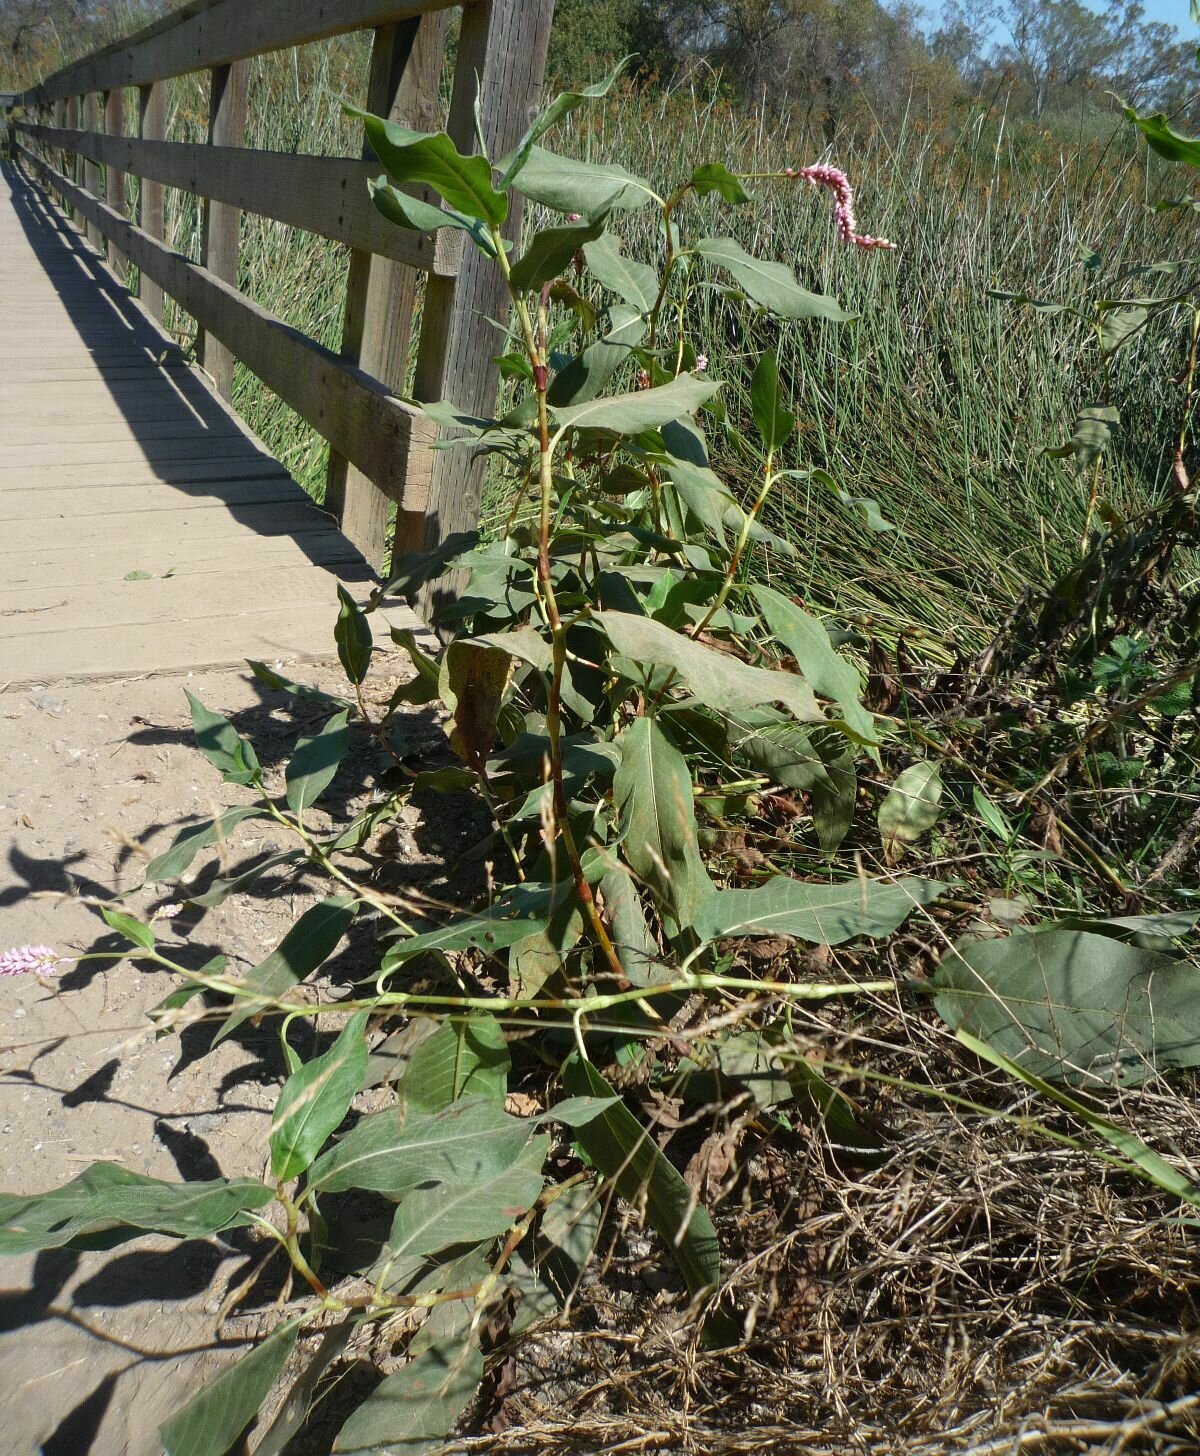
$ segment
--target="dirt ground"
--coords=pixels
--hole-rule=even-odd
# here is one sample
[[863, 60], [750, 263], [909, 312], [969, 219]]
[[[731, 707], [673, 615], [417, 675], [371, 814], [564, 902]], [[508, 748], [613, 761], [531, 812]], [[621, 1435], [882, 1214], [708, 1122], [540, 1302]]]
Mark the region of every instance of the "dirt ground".
[[[67, 955], [120, 943], [78, 897], [130, 890], [142, 883], [146, 851], [161, 852], [181, 827], [239, 799], [245, 791], [227, 787], [194, 746], [184, 688], [252, 734], [264, 766], [278, 763], [300, 730], [324, 719], [322, 708], [262, 689], [247, 672], [209, 672], [186, 676], [7, 688], [0, 692], [0, 820], [6, 841], [0, 872], [0, 948], [44, 943]], [[0, 980], [0, 1191], [22, 1193], [53, 1189], [101, 1158], [164, 1179], [263, 1174], [270, 1112], [282, 1075], [273, 1037], [252, 1031], [208, 1051], [212, 1033], [199, 1028], [157, 1040], [144, 1013], [173, 988], [173, 978], [121, 963], [87, 961], [67, 968], [53, 982], [20, 976]], [[0, 1449], [7, 1456], [139, 1456], [160, 1451], [155, 1430], [229, 1355], [210, 1347], [222, 1291], [246, 1265], [244, 1252], [215, 1241], [129, 1245], [97, 1255], [58, 1251], [0, 1262], [0, 1361], [5, 1372]], [[157, 924], [160, 939], [181, 949], [180, 961], [198, 967], [220, 949], [238, 975], [263, 958], [316, 895], [277, 883], [275, 889]], [[271, 830], [249, 820], [232, 837], [235, 858], [272, 846]], [[145, 887], [130, 902], [141, 914], [182, 895], [182, 887]], [[335, 691], [342, 682], [336, 663], [289, 671]], [[401, 825], [397, 860], [420, 867], [426, 853]]]

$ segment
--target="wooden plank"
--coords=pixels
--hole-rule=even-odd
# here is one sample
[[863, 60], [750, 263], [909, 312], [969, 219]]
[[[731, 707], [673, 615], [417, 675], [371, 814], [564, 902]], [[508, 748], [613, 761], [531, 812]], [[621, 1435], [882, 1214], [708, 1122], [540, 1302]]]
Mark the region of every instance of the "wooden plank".
[[[160, 82], [140, 87], [138, 91], [138, 144], [154, 146], [165, 144], [167, 117], [166, 83]], [[164, 190], [160, 181], [143, 176], [139, 187], [138, 224], [142, 231], [161, 243], [165, 238]], [[161, 287], [149, 277], [139, 274], [138, 287], [139, 299], [151, 318], [161, 326], [163, 319], [163, 295]]]
[[335, 5], [326, 0], [197, 0], [174, 14], [121, 41], [60, 70], [24, 95], [25, 104], [34, 105], [90, 91], [140, 85], [365, 28], [374, 28], [452, 6], [462, 0], [339, 0]]
[[36, 490], [0, 490], [0, 522], [35, 519], [43, 516], [70, 519], [108, 515], [112, 513], [183, 510], [199, 506], [222, 505], [237, 507], [287, 502], [300, 505], [311, 504], [308, 496], [286, 476], [263, 479], [240, 479], [169, 485], [158, 481], [124, 484], [101, 489], [87, 486], [67, 488], [53, 487]]
[[[217, 617], [188, 622], [159, 622], [112, 629], [102, 625], [78, 631], [0, 635], [0, 683], [51, 682], [65, 678], [90, 679], [232, 667], [243, 668], [248, 656], [272, 663], [322, 659], [332, 656], [332, 615], [328, 603], [266, 610], [244, 617]], [[421, 626], [410, 613], [409, 627], [415, 631]]]
[[160, 483], [173, 485], [233, 479], [269, 479], [281, 476], [290, 479], [282, 467], [274, 462], [257, 465], [244, 459], [222, 460], [205, 459], [200, 461], [90, 463], [73, 465], [43, 465], [12, 468], [0, 465], [0, 492], [78, 486], [104, 490], [125, 485]]
[[[57, 426], [69, 419], [77, 420], [71, 432], [71, 441], [94, 443], [133, 439], [140, 441], [158, 441], [176, 438], [184, 427], [176, 420], [164, 420], [151, 413], [133, 429], [130, 421], [118, 410], [105, 417], [90, 417], [79, 421], [74, 414], [66, 413], [51, 417], [31, 415], [23, 410], [19, 416], [0, 430], [0, 448], [6, 449], [27, 446], [40, 446], [43, 457], [52, 452], [47, 450], [47, 439], [54, 434]], [[207, 429], [199, 423], [193, 426], [199, 439], [204, 441], [243, 437], [232, 423]]]
[[103, 582], [81, 586], [69, 581], [32, 588], [0, 589], [0, 631], [26, 637], [90, 629], [102, 623], [107, 631], [131, 625], [171, 625], [207, 619], [236, 620], [290, 607], [319, 607], [323, 600], [330, 643], [338, 606], [333, 576], [325, 567], [310, 565], [268, 568], [253, 576], [254, 591], [248, 591], [245, 574], [227, 571], [210, 573], [199, 579], [176, 576]]
[[[183, 511], [153, 512], [122, 511], [96, 518], [88, 527], [88, 547], [123, 552], [132, 567], [140, 565], [134, 558], [142, 548], [169, 547], [179, 559], [189, 555], [193, 542], [216, 542], [279, 535], [313, 529], [313, 521], [321, 519], [315, 507], [309, 503], [292, 505], [265, 503], [230, 509], [222, 506], [196, 507]], [[44, 519], [12, 522], [0, 537], [0, 573], [6, 573], [5, 558], [61, 546], [64, 526], [60, 519]]]
[[[361, 250], [351, 256], [343, 328], [343, 353], [398, 393], [405, 390], [412, 322], [417, 300], [417, 276], [412, 269]], [[439, 95], [439, 79], [446, 38], [446, 17], [440, 13], [376, 31], [366, 103], [368, 109], [415, 130], [435, 130]], [[331, 450], [327, 473], [326, 506], [338, 516], [343, 532], [381, 572], [385, 563], [390, 502], [386, 496], [340, 454]], [[368, 145], [364, 151], [367, 166], [378, 166]]]
[[[122, 138], [126, 129], [125, 106], [125, 95], [123, 89], [117, 88], [106, 93], [104, 108], [105, 134], [114, 139]], [[106, 201], [109, 208], [123, 217], [127, 215], [125, 184], [125, 173], [109, 162], [105, 168]], [[123, 276], [125, 261], [114, 243], [110, 240], [108, 244], [108, 264], [119, 277]]]
[[174, 438], [140, 441], [130, 432], [122, 439], [103, 441], [86, 441], [72, 437], [43, 441], [36, 445], [3, 444], [2, 468], [6, 470], [45, 464], [55, 467], [131, 462], [155, 465], [183, 461], [239, 460], [245, 467], [261, 463], [276, 464], [265, 452], [257, 452], [242, 435], [211, 439], [200, 432], [188, 433]]
[[[211, 73], [208, 140], [210, 146], [240, 148], [244, 137], [248, 92], [248, 71], [246, 61], [216, 67]], [[237, 288], [241, 214], [239, 209], [208, 198], [203, 207], [201, 258], [203, 266], [216, 278]], [[234, 355], [226, 345], [212, 336], [201, 326], [196, 341], [197, 358], [212, 380], [216, 393], [226, 401], [232, 398]]]
[[382, 384], [275, 317], [226, 284], [125, 221], [49, 167], [18, 141], [18, 149], [78, 210], [111, 235], [134, 264], [154, 279], [205, 327], [225, 343], [262, 381], [364, 472], [382, 490], [411, 510], [424, 508], [433, 466], [432, 445], [436, 432], [421, 411], [392, 396]]
[[[548, 46], [553, 0], [481, 0], [463, 11], [448, 131], [461, 148], [470, 145], [474, 124], [472, 113], [478, 86], [483, 136], [489, 156], [502, 156], [521, 138], [540, 88]], [[469, 414], [492, 415], [499, 390], [493, 320], [507, 317], [506, 289], [495, 265], [473, 249], [466, 253], [458, 277], [451, 285], [432, 278], [427, 286], [414, 397], [427, 400], [444, 398], [451, 380], [453, 399]], [[397, 522], [396, 551], [426, 549], [458, 531], [473, 529], [478, 523], [486, 461], [469, 450], [437, 451], [428, 503], [422, 513], [404, 510]], [[503, 234], [515, 240], [519, 235], [522, 209], [519, 194], [514, 194], [513, 205]], [[433, 594], [425, 592], [418, 611], [428, 617]]]
[[[250, 149], [109, 137], [18, 122], [17, 129], [27, 136], [56, 146], [71, 144], [103, 163], [117, 165], [132, 174], [225, 203], [367, 252], [391, 258], [415, 268], [447, 277], [455, 275], [463, 254], [463, 233], [441, 228], [434, 236], [399, 228], [384, 219], [371, 201], [367, 183], [381, 172], [379, 163], [353, 159], [280, 153]], [[444, 24], [444, 16], [429, 17]]]
[[343, 578], [349, 573], [361, 581], [374, 583], [374, 578], [353, 548], [326, 522], [309, 531], [298, 531], [283, 537], [237, 541], [191, 542], [185, 556], [173, 555], [171, 541], [153, 549], [147, 547], [139, 550], [140, 568], [135, 568], [110, 550], [93, 550], [85, 544], [39, 550], [4, 562], [5, 587], [51, 586], [69, 581], [80, 584], [123, 581], [129, 569], [145, 569], [160, 574], [170, 571], [179, 578], [231, 571], [250, 573], [257, 570], [302, 569], [310, 565], [334, 566]]

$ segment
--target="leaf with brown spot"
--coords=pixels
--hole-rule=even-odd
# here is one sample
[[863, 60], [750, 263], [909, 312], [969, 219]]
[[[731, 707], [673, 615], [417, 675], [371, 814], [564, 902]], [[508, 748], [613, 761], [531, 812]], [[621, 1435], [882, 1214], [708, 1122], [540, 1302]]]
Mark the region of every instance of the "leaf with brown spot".
[[450, 644], [443, 657], [439, 677], [439, 693], [453, 717], [449, 737], [451, 748], [469, 768], [482, 773], [496, 736], [496, 724], [514, 660], [512, 655], [501, 648], [460, 640]]

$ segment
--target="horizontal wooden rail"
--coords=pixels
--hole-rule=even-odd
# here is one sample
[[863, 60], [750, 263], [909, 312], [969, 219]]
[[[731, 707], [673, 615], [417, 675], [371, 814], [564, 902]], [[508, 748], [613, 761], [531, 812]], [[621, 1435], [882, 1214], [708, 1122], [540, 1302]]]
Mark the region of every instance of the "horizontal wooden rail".
[[381, 26], [449, 7], [463, 0], [418, 0], [414, 3], [399, 3], [395, 0], [252, 0], [195, 0], [189, 5], [119, 43], [67, 66], [24, 94], [26, 105], [42, 105], [80, 94], [148, 84], [194, 71], [209, 69], [274, 50], [283, 49], [361, 29]]
[[17, 151], [79, 215], [119, 249], [128, 260], [172, 297], [282, 399], [405, 511], [426, 509], [432, 473], [436, 427], [416, 408], [395, 397], [378, 381], [252, 302], [239, 291], [147, 234], [66, 177], [18, 140]]
[[155, 141], [20, 122], [16, 127], [27, 136], [118, 170], [233, 206], [442, 277], [456, 276], [462, 259], [462, 234], [445, 228], [433, 236], [397, 227], [383, 218], [372, 203], [366, 184], [381, 171], [379, 164], [352, 159], [269, 152], [243, 148]]

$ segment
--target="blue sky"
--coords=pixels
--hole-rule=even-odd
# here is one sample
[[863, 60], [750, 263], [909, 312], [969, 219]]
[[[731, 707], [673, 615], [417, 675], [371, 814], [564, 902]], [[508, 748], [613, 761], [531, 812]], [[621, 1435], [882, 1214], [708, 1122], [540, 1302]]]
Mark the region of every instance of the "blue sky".
[[1182, 31], [1188, 34], [1195, 33], [1196, 27], [1190, 19], [1188, 0], [1142, 0], [1148, 18], [1173, 24]]

